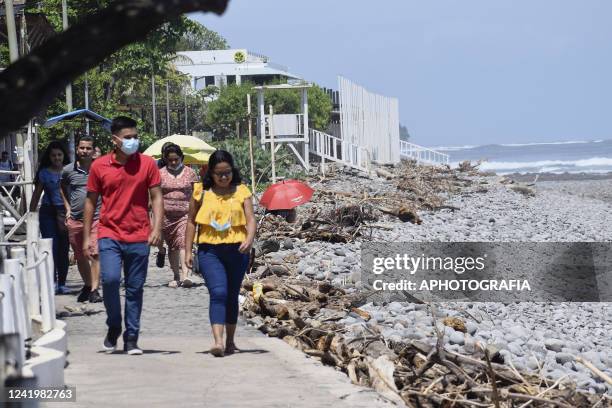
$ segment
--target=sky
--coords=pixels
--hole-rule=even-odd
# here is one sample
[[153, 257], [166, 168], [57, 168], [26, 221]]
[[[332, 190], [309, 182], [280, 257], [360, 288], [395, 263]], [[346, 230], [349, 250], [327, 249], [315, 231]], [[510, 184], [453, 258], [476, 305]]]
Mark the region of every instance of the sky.
[[290, 71], [322, 86], [337, 89], [337, 76], [342, 75], [374, 92], [399, 98], [400, 122], [406, 126], [414, 142], [429, 146], [446, 146], [612, 139], [612, 1], [604, 0], [379, 0], [231, 0], [227, 12], [221, 17], [199, 13], [191, 16], [226, 38], [232, 48], [245, 48], [268, 56], [272, 61], [289, 67]]

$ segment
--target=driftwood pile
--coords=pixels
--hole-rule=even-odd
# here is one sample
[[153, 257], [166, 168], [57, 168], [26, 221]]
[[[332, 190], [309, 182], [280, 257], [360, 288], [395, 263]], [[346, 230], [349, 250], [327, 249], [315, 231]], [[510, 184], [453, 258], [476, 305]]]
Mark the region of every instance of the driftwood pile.
[[[417, 213], [422, 210], [435, 210], [444, 208], [454, 210], [454, 207], [444, 205], [445, 196], [458, 192], [472, 184], [472, 180], [464, 178], [455, 170], [451, 170], [448, 166], [441, 167], [419, 166], [412, 162], [404, 162], [397, 167], [386, 169], [380, 168], [375, 171], [376, 175], [392, 182], [391, 190], [374, 193], [368, 191], [362, 180], [353, 184], [353, 191], [340, 191], [334, 187], [334, 179], [352, 177], [346, 173], [328, 173], [323, 181], [310, 180], [310, 184], [316, 188], [310, 203], [298, 208], [296, 223], [289, 224], [282, 217], [267, 215], [263, 218], [258, 229], [258, 237], [264, 239], [277, 239], [285, 237], [300, 238], [309, 241], [323, 241], [341, 243], [350, 242], [361, 236], [367, 236], [375, 229], [393, 229], [387, 224], [381, 224], [377, 222], [396, 218], [403, 222], [421, 224], [422, 220]], [[359, 189], [360, 183], [364, 188]], [[321, 187], [316, 186], [322, 182]]]
[[277, 240], [284, 237], [299, 238], [308, 241], [322, 241], [336, 243], [345, 243], [353, 241], [356, 237], [361, 236], [368, 226], [370, 231], [375, 226], [370, 226], [365, 223], [376, 219], [371, 208], [367, 206], [348, 205], [326, 212], [315, 205], [299, 214], [295, 223], [288, 223], [283, 217], [270, 215], [266, 215], [262, 220], [258, 228], [258, 239], [268, 240], [272, 239]]
[[[375, 325], [362, 324], [360, 331], [349, 330], [338, 321], [349, 315], [368, 321], [371, 315], [358, 307], [363, 302], [363, 295], [348, 294], [326, 282], [314, 282], [280, 277], [266, 268], [266, 279], [252, 276], [244, 282], [242, 292], [246, 299], [243, 304], [244, 316], [270, 337], [278, 337], [294, 347], [330, 366], [342, 371], [356, 384], [372, 387], [385, 397], [401, 406], [418, 407], [552, 407], [573, 408], [577, 407], [610, 406], [611, 401], [605, 397], [577, 392], [574, 385], [564, 377], [554, 382], [537, 375], [519, 372], [511, 365], [498, 364], [504, 360], [495, 350], [479, 349], [471, 357], [446, 350], [443, 345], [443, 334], [438, 330], [437, 345], [432, 345], [419, 341], [397, 343], [385, 341]], [[460, 318], [445, 319], [444, 324], [461, 328]]]

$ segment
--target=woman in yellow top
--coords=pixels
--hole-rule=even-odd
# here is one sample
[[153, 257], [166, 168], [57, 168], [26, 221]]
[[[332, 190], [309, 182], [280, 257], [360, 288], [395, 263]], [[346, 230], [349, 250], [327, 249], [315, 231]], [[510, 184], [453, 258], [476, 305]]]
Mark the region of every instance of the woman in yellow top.
[[[222, 150], [216, 150], [209, 159], [208, 168], [201, 183], [196, 183], [190, 202], [188, 221], [186, 229], [186, 248], [192, 248], [197, 223], [199, 228], [197, 261], [210, 295], [209, 315], [215, 343], [210, 350], [214, 356], [221, 357], [226, 353], [231, 354], [237, 350], [234, 341], [238, 311], [238, 298], [240, 287], [248, 265], [250, 252], [255, 236], [256, 230], [251, 191], [241, 183], [241, 178], [230, 153]], [[193, 262], [191, 251], [186, 251], [185, 261], [188, 268], [192, 268]], [[223, 338], [224, 327], [226, 331], [226, 339], [224, 345]]]

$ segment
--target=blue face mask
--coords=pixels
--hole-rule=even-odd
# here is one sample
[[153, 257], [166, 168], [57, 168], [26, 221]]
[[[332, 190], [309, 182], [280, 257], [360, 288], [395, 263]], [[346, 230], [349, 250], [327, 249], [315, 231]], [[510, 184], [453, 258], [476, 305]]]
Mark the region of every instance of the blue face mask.
[[184, 166], [185, 165], [181, 162], [183, 161], [179, 161], [179, 162], [176, 166], [172, 166], [168, 164], [167, 167], [170, 170], [176, 172], [181, 171]]
[[139, 147], [139, 139], [137, 138], [133, 138], [129, 139], [123, 139], [122, 142], [121, 148], [122, 152], [129, 156], [137, 152]]
[[225, 223], [223, 224], [219, 224], [215, 219], [211, 220], [210, 225], [213, 228], [218, 232], [224, 232], [230, 229], [232, 224], [231, 223], [232, 221], [231, 210], [233, 207], [233, 197], [230, 202], [230, 216], [229, 220]]
[[217, 232], [223, 232], [228, 230], [231, 226], [231, 218], [229, 221], [222, 225], [213, 220], [210, 222], [210, 226], [214, 228]]

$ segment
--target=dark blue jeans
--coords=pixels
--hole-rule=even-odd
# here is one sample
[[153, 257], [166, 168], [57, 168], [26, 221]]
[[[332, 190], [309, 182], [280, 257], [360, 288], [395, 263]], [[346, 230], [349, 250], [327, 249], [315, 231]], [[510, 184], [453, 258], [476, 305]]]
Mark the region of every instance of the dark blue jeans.
[[211, 324], [236, 324], [238, 316], [238, 297], [240, 289], [249, 261], [249, 254], [243, 254], [238, 251], [240, 244], [200, 244], [198, 248], [198, 257], [199, 267], [210, 295], [209, 315]]
[[123, 263], [126, 290], [125, 301], [125, 324], [126, 330], [123, 335], [124, 340], [138, 340], [143, 299], [143, 289], [147, 274], [148, 262], [150, 248], [147, 242], [129, 243], [122, 242], [107, 238], [98, 239], [100, 265], [103, 291], [103, 297], [107, 315], [107, 326], [111, 329], [121, 331], [122, 323], [120, 297], [121, 268]]
[[39, 226], [42, 238], [52, 238], [53, 242], [52, 246], [54, 263], [54, 281], [61, 285], [65, 285], [67, 277], [69, 265], [69, 241], [67, 229], [65, 226], [65, 210], [63, 206], [42, 205], [39, 210]]

